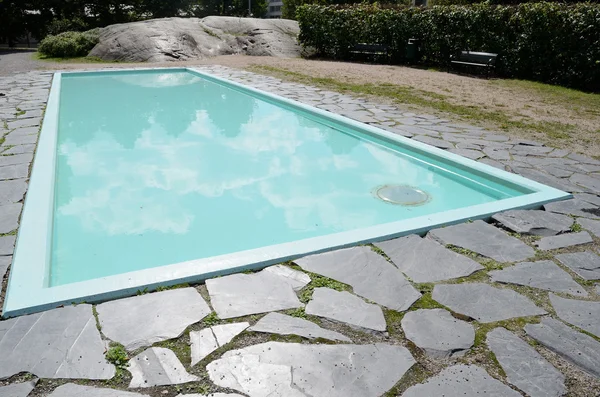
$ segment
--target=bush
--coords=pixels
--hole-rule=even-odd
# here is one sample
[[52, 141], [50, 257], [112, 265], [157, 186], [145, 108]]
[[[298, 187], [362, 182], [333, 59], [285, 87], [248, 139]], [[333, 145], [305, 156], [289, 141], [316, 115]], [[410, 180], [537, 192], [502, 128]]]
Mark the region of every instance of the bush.
[[596, 4], [527, 3], [516, 6], [497, 6], [486, 4], [463, 6], [435, 6], [430, 8], [400, 7], [383, 7], [376, 5], [360, 5], [347, 7], [308, 5], [299, 7], [296, 15], [300, 25], [300, 42], [305, 46], [313, 47], [319, 54], [338, 59], [350, 59], [349, 49], [356, 43], [361, 42], [386, 44], [389, 48], [392, 61], [400, 64], [405, 58], [406, 44], [409, 38], [420, 38], [423, 61], [430, 65], [447, 66], [450, 55], [464, 49], [487, 51], [500, 54], [496, 72], [502, 76], [533, 80], [596, 91], [600, 91], [600, 6]]
[[50, 35], [43, 39], [38, 47], [38, 51], [44, 55], [50, 57], [56, 57], [61, 58], [86, 56], [99, 41], [98, 30], [91, 30], [86, 32], [66, 32], [55, 35]]

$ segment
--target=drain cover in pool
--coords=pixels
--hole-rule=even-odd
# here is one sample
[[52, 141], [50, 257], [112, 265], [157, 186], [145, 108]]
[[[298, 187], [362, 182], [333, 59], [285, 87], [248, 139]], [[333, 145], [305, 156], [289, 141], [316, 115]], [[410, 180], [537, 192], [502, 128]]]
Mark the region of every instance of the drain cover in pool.
[[377, 197], [384, 201], [395, 204], [407, 206], [413, 206], [425, 204], [430, 201], [430, 196], [424, 191], [405, 185], [385, 185], [377, 188], [376, 193]]

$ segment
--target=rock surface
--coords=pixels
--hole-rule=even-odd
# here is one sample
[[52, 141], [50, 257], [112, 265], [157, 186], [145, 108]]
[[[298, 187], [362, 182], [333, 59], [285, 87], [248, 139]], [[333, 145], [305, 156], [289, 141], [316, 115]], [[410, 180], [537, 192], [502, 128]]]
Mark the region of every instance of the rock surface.
[[271, 266], [264, 269], [265, 272], [269, 272], [279, 276], [285, 281], [289, 283], [293, 290], [297, 292], [299, 291], [309, 283], [312, 281], [309, 275], [300, 271], [295, 270], [287, 266], [283, 265], [274, 265], [276, 266]]
[[425, 383], [416, 385], [408, 388], [402, 396], [407, 397], [441, 396], [448, 397], [459, 397], [485, 395], [501, 397], [520, 397], [521, 394], [513, 390], [499, 381], [493, 378], [483, 369], [474, 365], [456, 365], [445, 369], [436, 376], [432, 377]]
[[483, 268], [480, 264], [469, 258], [452, 251], [444, 247], [438, 243], [430, 239], [420, 237], [416, 235], [412, 235], [374, 244], [383, 250], [389, 258], [393, 261], [395, 265], [413, 281], [417, 283], [426, 283], [440, 281], [467, 276]]
[[129, 388], [142, 388], [165, 385], [181, 384], [199, 380], [196, 376], [188, 374], [176, 355], [169, 349], [157, 347], [153, 347], [146, 350], [134, 357], [130, 360], [128, 369], [132, 376]]
[[552, 261], [545, 260], [545, 261], [519, 263], [514, 266], [490, 272], [491, 281], [495, 282], [508, 283], [527, 286], [557, 292], [561, 292], [579, 296], [589, 296], [583, 287], [573, 280], [571, 276]]
[[178, 61], [211, 57], [221, 55], [238, 54], [295, 57], [301, 56], [301, 49], [296, 39], [299, 29], [297, 21], [278, 19], [263, 19], [212, 16], [201, 19], [195, 18], [167, 18], [112, 25], [101, 29], [99, 42], [88, 55], [111, 61], [151, 62]]
[[0, 322], [0, 380], [21, 372], [29, 372], [44, 378], [109, 379], [115, 375], [115, 368], [105, 360], [104, 353], [106, 346], [100, 337], [92, 311], [92, 305], [75, 305], [7, 320]]
[[539, 249], [543, 250], [547, 250], [563, 248], [574, 246], [578, 245], [591, 243], [593, 241], [589, 233], [583, 231], [576, 233], [569, 233], [556, 236], [545, 237], [540, 240], [536, 243]]
[[557, 397], [565, 394], [564, 376], [527, 343], [511, 332], [503, 328], [496, 328], [487, 334], [487, 344], [506, 373], [508, 382], [522, 390], [532, 397], [552, 396]]
[[443, 309], [435, 309], [427, 310], [422, 309], [406, 313], [401, 322], [402, 328], [407, 338], [429, 355], [435, 357], [447, 357], [464, 354], [473, 344], [475, 335], [474, 329], [472, 325], [464, 321], [456, 319], [447, 311]]
[[600, 256], [591, 251], [580, 252], [559, 254], [555, 257], [564, 265], [570, 268], [585, 280], [595, 280], [600, 279]]
[[550, 300], [559, 318], [566, 322], [576, 326], [600, 338], [600, 302], [566, 299], [550, 293]]
[[518, 317], [532, 316], [546, 314], [546, 311], [538, 307], [526, 297], [512, 290], [495, 288], [487, 284], [479, 283], [465, 283], [461, 284], [449, 284], [435, 285], [432, 295], [433, 299], [449, 308], [455, 312], [465, 315], [484, 323], [498, 321]]
[[354, 293], [365, 298], [394, 310], [401, 311], [407, 310], [421, 295], [406, 279], [396, 267], [388, 262], [381, 256], [374, 252], [368, 246], [361, 246], [308, 256], [295, 261], [299, 266], [308, 271], [328, 277], [352, 286]]
[[588, 202], [577, 199], [566, 200], [553, 202], [544, 205], [544, 209], [551, 212], [582, 217], [589, 218], [600, 218], [600, 209], [596, 206]]
[[103, 334], [111, 340], [121, 343], [127, 350], [132, 351], [142, 347], [149, 346], [154, 343], [178, 337], [190, 325], [198, 322], [212, 311], [195, 288], [182, 288], [147, 294], [103, 303], [96, 307]]
[[569, 231], [570, 227], [575, 220], [565, 215], [539, 210], [511, 210], [495, 215], [491, 218], [501, 223], [505, 227], [517, 233], [544, 236], [550, 236]]
[[382, 344], [366, 345], [314, 345], [274, 342], [269, 342], [227, 352], [221, 358], [209, 364], [207, 370], [212, 381], [222, 387], [231, 388], [251, 396], [278, 396], [295, 397], [318, 396], [343, 397], [353, 396], [370, 397], [379, 397], [395, 385], [406, 372], [416, 362], [405, 347]]
[[269, 333], [284, 335], [297, 335], [311, 339], [320, 338], [336, 341], [352, 342], [349, 338], [342, 334], [337, 332], [328, 330], [320, 327], [311, 321], [278, 313], [269, 313], [261, 319], [253, 326], [248, 329], [251, 331]]
[[86, 386], [69, 383], [60, 386], [53, 391], [48, 397], [148, 397], [147, 395], [119, 390], [104, 388], [100, 388], [92, 386]]
[[4, 386], [0, 386], [0, 397], [27, 397], [34, 388], [37, 382], [37, 378], [36, 380], [21, 383], [11, 384]]
[[198, 331], [194, 331], [190, 332], [191, 353], [191, 365], [193, 366], [202, 360], [211, 353], [220, 347], [228, 343], [236, 336], [249, 327], [249, 323], [245, 322], [235, 323], [218, 325]]
[[5, 275], [9, 265], [10, 265], [12, 260], [12, 256], [0, 256], [0, 283], [3, 279]]

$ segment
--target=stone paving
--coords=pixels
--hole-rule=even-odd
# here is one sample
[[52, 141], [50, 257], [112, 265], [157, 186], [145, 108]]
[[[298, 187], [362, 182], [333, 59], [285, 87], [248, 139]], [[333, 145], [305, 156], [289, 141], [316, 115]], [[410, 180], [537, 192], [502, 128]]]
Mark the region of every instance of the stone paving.
[[[211, 279], [202, 284], [94, 305], [82, 304], [0, 321], [0, 396], [104, 397], [163, 396], [448, 396], [481, 395], [512, 396], [596, 396], [600, 387], [600, 160], [459, 123], [360, 98], [214, 65], [203, 69], [226, 78], [328, 110], [570, 192], [575, 199], [546, 204], [541, 209], [508, 211], [485, 221], [474, 221], [387, 241], [305, 257], [256, 272]], [[31, 163], [52, 76], [48, 73], [32, 72], [0, 77], [0, 145], [0, 279], [5, 290]]]

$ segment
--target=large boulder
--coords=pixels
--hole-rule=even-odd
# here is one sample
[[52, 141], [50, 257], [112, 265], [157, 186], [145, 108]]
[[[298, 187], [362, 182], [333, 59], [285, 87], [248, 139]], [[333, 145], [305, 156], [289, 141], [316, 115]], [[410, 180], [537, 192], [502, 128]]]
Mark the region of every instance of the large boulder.
[[296, 21], [280, 19], [264, 19], [210, 16], [202, 19], [194, 18], [167, 18], [113, 25], [100, 29], [100, 41], [92, 50], [89, 55], [105, 60], [139, 62], [156, 62], [199, 59], [220, 55], [239, 54], [286, 57], [296, 57], [300, 55], [301, 49], [297, 41], [299, 27]]

